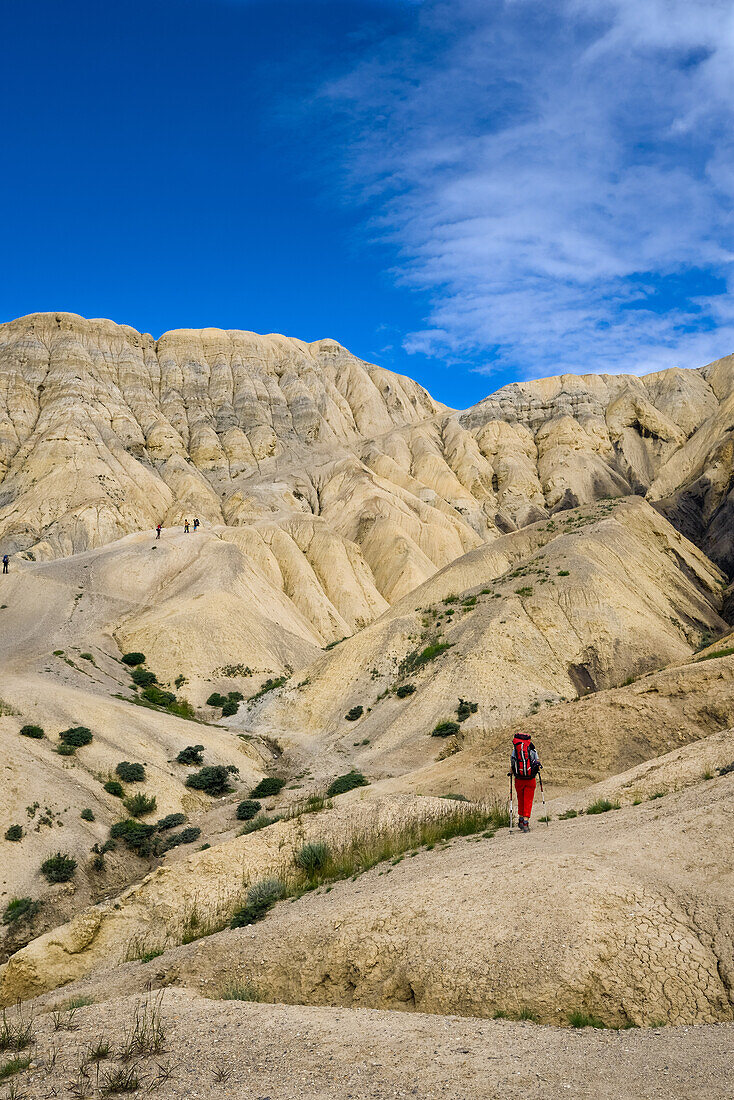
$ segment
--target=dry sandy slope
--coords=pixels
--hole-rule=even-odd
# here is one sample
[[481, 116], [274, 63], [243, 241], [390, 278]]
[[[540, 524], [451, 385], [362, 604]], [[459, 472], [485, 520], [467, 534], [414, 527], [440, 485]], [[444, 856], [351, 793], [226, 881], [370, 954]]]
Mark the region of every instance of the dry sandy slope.
[[[622, 1032], [576, 1031], [516, 1023], [374, 1011], [209, 1001], [188, 991], [168, 990], [162, 999], [161, 1014], [166, 1039], [163, 1053], [140, 1061], [139, 1076], [143, 1088], [160, 1077], [160, 1065], [172, 1068], [171, 1080], [161, 1083], [154, 1094], [165, 1100], [194, 1097], [272, 1100], [399, 1100], [414, 1096], [424, 1100], [527, 1100], [559, 1100], [730, 1100], [734, 1090], [734, 1025], [687, 1027]], [[76, 1082], [86, 1049], [102, 1037], [111, 1043], [113, 1055], [123, 1043], [142, 998], [111, 999], [77, 1010], [73, 1032], [53, 1032], [49, 1014], [38, 1017], [34, 1068], [20, 1077], [23, 1094], [35, 1100], [46, 1100], [51, 1081]], [[110, 1060], [102, 1064], [102, 1076], [121, 1064]], [[58, 1049], [55, 1067], [48, 1069], [52, 1049]], [[89, 1081], [95, 1082], [95, 1068], [91, 1066]]]
[[[112, 987], [130, 993], [153, 985], [184, 984], [214, 995], [231, 983], [255, 985], [267, 1000], [401, 1009], [482, 1016], [531, 1010], [543, 1023], [561, 1023], [577, 1008], [613, 1023], [695, 1023], [731, 1020], [734, 1007], [734, 866], [730, 841], [734, 828], [734, 775], [692, 780], [695, 755], [708, 760], [704, 742], [687, 747], [687, 759], [669, 764], [669, 777], [685, 772], [687, 787], [674, 793], [611, 813], [537, 825], [528, 836], [501, 830], [494, 837], [461, 839], [374, 869], [349, 882], [278, 905], [264, 921], [252, 927], [220, 933], [168, 951], [149, 964], [132, 963], [110, 972], [109, 965], [133, 933], [151, 929], [150, 917], [171, 923], [182, 894], [197, 889], [203, 907], [233, 872], [236, 847], [245, 882], [268, 875], [289, 859], [290, 844], [322, 838], [333, 844], [359, 827], [389, 828], [399, 814], [417, 812], [409, 801], [374, 800], [367, 791], [343, 797], [334, 810], [268, 829], [189, 859], [179, 870], [159, 871], [121, 898], [122, 909], [93, 910], [13, 956], [1, 976], [6, 1002], [87, 974], [71, 991], [99, 997]], [[528, 966], [528, 929], [532, 939], [532, 966]]]
[[[430, 735], [437, 721], [454, 718], [459, 696], [478, 702], [479, 710], [464, 724], [467, 731], [502, 729], [535, 711], [575, 697], [589, 688], [609, 688], [646, 671], [688, 658], [706, 633], [720, 634], [727, 628], [720, 615], [723, 575], [648, 504], [635, 497], [581, 509], [507, 535], [457, 559], [355, 636], [347, 639], [300, 673], [300, 683], [269, 695], [256, 707], [237, 716], [234, 723], [253, 730], [267, 727], [308, 754], [321, 754], [316, 767], [332, 769], [335, 751], [350, 756], [355, 742], [369, 742], [357, 756], [365, 771], [376, 776], [408, 772], [428, 762], [443, 747]], [[401, 672], [401, 661], [435, 641], [452, 646], [422, 668]], [[386, 692], [410, 681], [416, 692], [403, 700]], [[361, 705], [366, 713], [356, 722], [344, 721], [347, 711]], [[564, 760], [570, 778], [575, 770]]]

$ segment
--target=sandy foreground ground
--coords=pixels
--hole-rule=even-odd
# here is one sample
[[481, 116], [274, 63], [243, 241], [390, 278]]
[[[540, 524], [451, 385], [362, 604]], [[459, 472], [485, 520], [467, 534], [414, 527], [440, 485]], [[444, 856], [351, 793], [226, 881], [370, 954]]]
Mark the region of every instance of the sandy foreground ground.
[[[169, 989], [143, 997], [124, 998], [54, 1015], [46, 1006], [36, 1021], [30, 1068], [14, 1076], [15, 1094], [5, 1084], [5, 1096], [67, 1100], [108, 1095], [111, 1075], [132, 1070], [138, 1082], [125, 1095], [153, 1094], [162, 1098], [235, 1098], [239, 1100], [370, 1100], [409, 1097], [467, 1100], [556, 1100], [560, 1097], [613, 1100], [730, 1100], [734, 1093], [734, 1025], [629, 1030], [621, 1032], [556, 1028], [524, 1023], [358, 1009], [303, 1007], [231, 1001], [210, 1001], [188, 991]], [[161, 1009], [162, 1050], [123, 1061], [119, 1056], [141, 1015], [144, 1003]], [[97, 1064], [86, 1061], [85, 1053], [101, 1039], [111, 1045], [109, 1057]]]

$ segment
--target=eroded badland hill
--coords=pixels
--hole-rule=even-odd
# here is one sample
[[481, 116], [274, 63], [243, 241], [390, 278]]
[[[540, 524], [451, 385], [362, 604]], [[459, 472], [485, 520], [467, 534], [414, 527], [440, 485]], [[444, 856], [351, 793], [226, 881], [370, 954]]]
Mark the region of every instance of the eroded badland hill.
[[[10, 555], [0, 594], [0, 1001], [9, 1007], [0, 1037], [0, 1073], [11, 1096], [93, 1097], [155, 1088], [161, 1096], [376, 1097], [731, 1097], [734, 1093], [734, 425], [734, 359], [646, 376], [567, 376], [510, 385], [461, 413], [442, 406], [415, 382], [359, 360], [338, 344], [209, 329], [169, 332], [157, 341], [128, 327], [69, 314], [37, 314], [0, 326], [0, 553]], [[546, 817], [538, 793], [529, 835], [507, 829], [507, 767], [511, 733], [530, 731], [544, 758]]]

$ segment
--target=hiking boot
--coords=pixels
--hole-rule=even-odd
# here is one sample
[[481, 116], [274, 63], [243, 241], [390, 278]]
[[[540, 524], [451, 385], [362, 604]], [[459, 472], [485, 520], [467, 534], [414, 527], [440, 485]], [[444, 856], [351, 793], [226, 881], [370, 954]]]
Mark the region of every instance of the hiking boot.
[[519, 821], [519, 827], [520, 831], [525, 832], [529, 831], [529, 826], [526, 820], [521, 818]]

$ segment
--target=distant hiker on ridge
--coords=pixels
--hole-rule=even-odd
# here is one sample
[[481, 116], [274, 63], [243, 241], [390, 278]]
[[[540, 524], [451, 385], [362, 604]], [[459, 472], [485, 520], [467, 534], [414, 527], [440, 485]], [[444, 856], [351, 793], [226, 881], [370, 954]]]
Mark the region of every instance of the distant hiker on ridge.
[[160, 539], [162, 527], [163, 526], [159, 523], [156, 528], [156, 539]]
[[194, 518], [193, 523], [194, 530], [196, 533], [196, 531], [200, 525], [198, 518]]
[[3, 574], [7, 574], [9, 571], [8, 567], [9, 563], [9, 557], [7, 553], [3, 555], [2, 563], [3, 561], [3, 568], [2, 570]]
[[510, 760], [511, 764], [511, 775], [514, 779], [518, 805], [519, 829], [523, 832], [529, 832], [529, 824], [536, 784], [536, 778], [542, 766], [537, 752], [528, 733], [517, 733], [513, 739], [513, 747]]
[[190, 525], [188, 520], [187, 518], [184, 522], [184, 533], [190, 533]]

